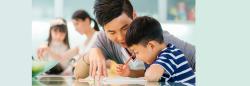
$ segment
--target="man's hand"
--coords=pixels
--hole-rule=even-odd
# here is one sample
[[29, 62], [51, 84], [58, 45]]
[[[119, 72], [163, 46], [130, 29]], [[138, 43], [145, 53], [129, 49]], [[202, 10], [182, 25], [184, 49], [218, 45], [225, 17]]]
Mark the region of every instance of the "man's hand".
[[121, 64], [117, 64], [116, 69], [116, 73], [121, 76], [127, 77], [130, 76], [130, 69], [128, 65]]
[[98, 79], [96, 80], [100, 80], [101, 76], [107, 77], [107, 72], [105, 59], [104, 55], [103, 55], [101, 50], [98, 48], [93, 48], [90, 50], [89, 59], [88, 57], [90, 65], [89, 73], [91, 77], [95, 79], [96, 78]]

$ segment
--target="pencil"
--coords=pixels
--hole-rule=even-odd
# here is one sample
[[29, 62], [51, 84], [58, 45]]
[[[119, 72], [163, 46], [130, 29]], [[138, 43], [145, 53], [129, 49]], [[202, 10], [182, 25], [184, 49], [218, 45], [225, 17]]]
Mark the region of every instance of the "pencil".
[[125, 62], [125, 65], [127, 65], [132, 58], [130, 55], [129, 59]]

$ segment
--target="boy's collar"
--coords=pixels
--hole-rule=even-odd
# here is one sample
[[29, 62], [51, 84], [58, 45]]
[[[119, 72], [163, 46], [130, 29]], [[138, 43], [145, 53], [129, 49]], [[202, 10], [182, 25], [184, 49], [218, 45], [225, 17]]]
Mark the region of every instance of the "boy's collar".
[[157, 57], [157, 59], [160, 54], [161, 56], [161, 52], [162, 53], [168, 49], [169, 48], [175, 48], [175, 46], [173, 44], [169, 43], [165, 45], [167, 46], [166, 47], [160, 51], [160, 52]]

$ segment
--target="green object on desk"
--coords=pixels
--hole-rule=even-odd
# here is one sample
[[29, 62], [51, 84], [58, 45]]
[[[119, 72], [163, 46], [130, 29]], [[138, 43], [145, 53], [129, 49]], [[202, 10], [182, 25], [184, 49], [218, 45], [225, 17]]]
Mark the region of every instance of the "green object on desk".
[[56, 61], [47, 61], [33, 60], [32, 63], [32, 77], [38, 76], [39, 75], [49, 70], [55, 66], [58, 62]]

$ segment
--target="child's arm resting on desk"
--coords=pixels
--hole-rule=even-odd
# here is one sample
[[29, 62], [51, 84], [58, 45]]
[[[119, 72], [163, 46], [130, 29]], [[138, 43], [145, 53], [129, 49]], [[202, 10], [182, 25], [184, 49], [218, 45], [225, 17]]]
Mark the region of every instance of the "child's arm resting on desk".
[[158, 64], [153, 64], [146, 70], [145, 75], [146, 76], [144, 76], [147, 81], [159, 81], [162, 76], [164, 72], [164, 69]]
[[121, 76], [128, 77], [143, 77], [144, 76], [144, 72], [146, 71], [142, 70], [131, 70], [128, 65], [120, 64], [119, 63], [116, 67], [116, 69], [115, 69], [117, 74]]

